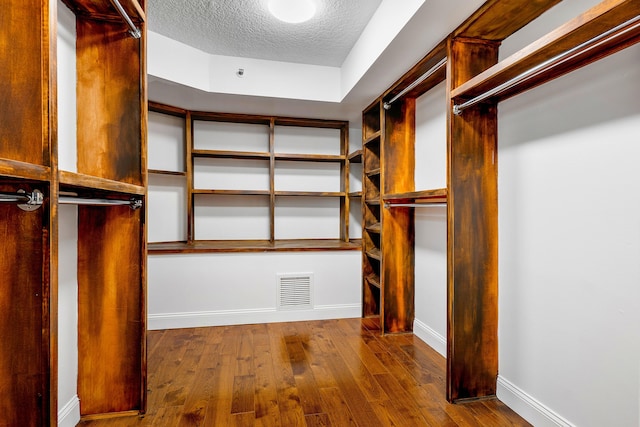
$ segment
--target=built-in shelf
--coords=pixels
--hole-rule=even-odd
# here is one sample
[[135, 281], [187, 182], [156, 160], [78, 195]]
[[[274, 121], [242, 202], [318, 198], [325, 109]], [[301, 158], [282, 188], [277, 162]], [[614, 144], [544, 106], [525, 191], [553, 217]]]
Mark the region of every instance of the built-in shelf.
[[381, 204], [379, 199], [369, 199], [365, 200], [365, 202], [366, 204], [374, 206], [379, 205]]
[[186, 172], [182, 171], [171, 171], [165, 170], [149, 169], [148, 172], [149, 174], [160, 175], [182, 176], [186, 176]]
[[379, 249], [375, 248], [366, 251], [366, 255], [371, 258], [375, 259], [379, 261], [382, 259], [381, 252]]
[[345, 157], [340, 155], [331, 155], [309, 154], [279, 154], [278, 153], [274, 154], [274, 159], [281, 161], [302, 161], [325, 162], [341, 162], [345, 160]]
[[94, 190], [112, 192], [134, 195], [145, 195], [146, 191], [144, 186], [141, 186], [107, 179], [68, 171], [59, 171], [60, 190], [71, 190], [75, 189], [86, 190]]
[[191, 194], [206, 195], [230, 195], [253, 196], [269, 196], [270, 192], [267, 190], [224, 190], [202, 189], [193, 189]]
[[356, 192], [351, 192], [347, 195], [350, 197], [354, 198], [361, 197], [362, 195], [362, 191], [354, 191]]
[[365, 228], [368, 232], [373, 233], [379, 234], [381, 231], [381, 224], [379, 223], [375, 223], [370, 225], [365, 227]]
[[384, 203], [390, 205], [411, 203], [420, 204], [443, 203], [447, 202], [447, 191], [446, 187], [441, 189], [427, 190], [410, 192], [384, 195], [383, 199]]
[[275, 196], [293, 196], [298, 197], [296, 196], [307, 197], [344, 197], [346, 193], [342, 192], [316, 192], [294, 191], [275, 191]]
[[355, 163], [361, 163], [362, 161], [362, 150], [357, 150], [350, 154], [349, 153], [348, 159], [350, 162]]
[[380, 288], [380, 280], [378, 276], [374, 274], [370, 274], [366, 276], [365, 279], [369, 284], [376, 287], [376, 288]]
[[361, 250], [361, 241], [352, 239], [348, 242], [336, 239], [292, 239], [288, 240], [277, 240], [272, 242], [261, 240], [235, 240], [213, 241], [194, 241], [193, 243], [179, 242], [148, 243], [148, 253], [153, 254], [188, 253], [229, 252], [266, 252], [289, 251], [314, 251], [337, 250]]
[[381, 134], [380, 130], [377, 130], [363, 141], [363, 146], [366, 146], [370, 144], [375, 141], [380, 142], [378, 141], [379, 139]]
[[49, 167], [7, 159], [0, 159], [0, 175], [4, 177], [9, 177], [33, 180], [44, 181], [49, 179], [50, 175], [50, 169]]
[[215, 150], [193, 149], [191, 153], [193, 157], [204, 158], [221, 158], [244, 159], [263, 159], [267, 160], [271, 157], [269, 152], [260, 152], [238, 151], [219, 150]]
[[374, 168], [376, 169], [372, 169], [365, 172], [366, 175], [371, 178], [374, 177], [379, 177], [381, 172], [381, 169], [379, 168]]

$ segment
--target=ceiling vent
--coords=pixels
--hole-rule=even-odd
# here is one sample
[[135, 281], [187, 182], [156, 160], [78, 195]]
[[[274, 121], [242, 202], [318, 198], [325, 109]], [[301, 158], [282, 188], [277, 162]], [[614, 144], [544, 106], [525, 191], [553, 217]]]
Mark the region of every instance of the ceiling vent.
[[277, 307], [278, 310], [292, 310], [309, 309], [313, 308], [312, 296], [313, 280], [313, 273], [288, 273], [286, 274], [277, 274], [277, 280], [278, 284]]

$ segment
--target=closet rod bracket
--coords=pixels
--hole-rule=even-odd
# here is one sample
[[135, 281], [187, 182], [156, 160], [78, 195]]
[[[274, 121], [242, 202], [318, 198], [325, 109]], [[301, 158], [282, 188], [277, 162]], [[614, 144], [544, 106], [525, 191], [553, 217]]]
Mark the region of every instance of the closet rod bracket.
[[23, 190], [17, 190], [17, 195], [21, 196], [26, 197], [25, 203], [19, 203], [17, 206], [24, 211], [28, 211], [29, 212], [34, 211], [41, 207], [44, 202], [44, 197], [42, 192], [36, 189], [29, 193], [27, 193]]

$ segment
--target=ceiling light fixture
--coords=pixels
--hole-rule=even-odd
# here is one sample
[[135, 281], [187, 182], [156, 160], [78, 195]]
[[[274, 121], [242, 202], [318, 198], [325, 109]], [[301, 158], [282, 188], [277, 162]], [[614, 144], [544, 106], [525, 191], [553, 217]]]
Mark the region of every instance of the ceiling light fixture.
[[280, 20], [289, 23], [302, 23], [312, 18], [316, 11], [316, 6], [314, 0], [269, 0], [268, 4], [268, 8], [271, 14]]

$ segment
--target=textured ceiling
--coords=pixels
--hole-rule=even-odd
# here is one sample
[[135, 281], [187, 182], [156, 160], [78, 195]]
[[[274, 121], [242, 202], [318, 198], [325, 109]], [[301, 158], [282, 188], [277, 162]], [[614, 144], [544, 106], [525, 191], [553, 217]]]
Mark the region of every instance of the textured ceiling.
[[382, 0], [316, 0], [317, 8], [316, 16], [306, 23], [290, 24], [282, 22], [270, 15], [267, 8], [267, 0], [147, 0], [148, 29], [211, 54], [340, 67], [368, 22], [380, 4]]

